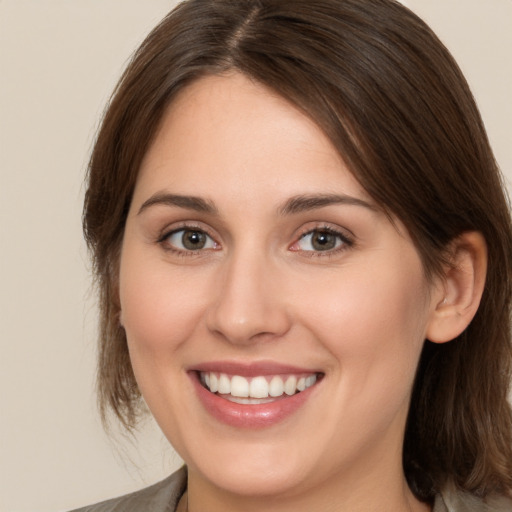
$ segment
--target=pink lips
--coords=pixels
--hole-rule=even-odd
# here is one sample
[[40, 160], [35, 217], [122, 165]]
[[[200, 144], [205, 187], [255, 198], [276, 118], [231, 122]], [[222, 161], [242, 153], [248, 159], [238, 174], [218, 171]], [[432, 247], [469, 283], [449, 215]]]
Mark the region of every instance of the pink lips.
[[248, 364], [243, 364], [225, 361], [220, 361], [200, 364], [192, 368], [188, 373], [192, 381], [199, 400], [207, 411], [215, 418], [221, 422], [234, 427], [254, 429], [269, 427], [282, 421], [303, 406], [316, 389], [315, 385], [291, 396], [280, 397], [273, 402], [258, 404], [238, 404], [225, 399], [218, 395], [211, 392], [202, 385], [199, 378], [199, 372], [215, 372], [248, 377], [275, 375], [317, 373], [313, 370], [269, 362], [263, 362]]

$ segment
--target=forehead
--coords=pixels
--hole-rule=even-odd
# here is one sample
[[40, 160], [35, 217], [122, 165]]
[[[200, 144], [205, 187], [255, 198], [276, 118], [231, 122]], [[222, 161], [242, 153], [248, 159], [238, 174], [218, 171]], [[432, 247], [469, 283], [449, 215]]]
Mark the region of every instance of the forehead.
[[263, 85], [237, 73], [227, 75], [203, 77], [185, 88], [170, 105], [141, 166], [136, 192], [154, 193], [156, 188], [169, 188], [180, 193], [213, 194], [222, 183], [225, 193], [240, 195], [247, 194], [249, 187], [254, 195], [268, 194], [268, 188], [290, 195], [315, 192], [350, 193], [368, 197], [366, 193], [348, 170], [342, 158], [322, 131], [312, 120], [289, 102]]

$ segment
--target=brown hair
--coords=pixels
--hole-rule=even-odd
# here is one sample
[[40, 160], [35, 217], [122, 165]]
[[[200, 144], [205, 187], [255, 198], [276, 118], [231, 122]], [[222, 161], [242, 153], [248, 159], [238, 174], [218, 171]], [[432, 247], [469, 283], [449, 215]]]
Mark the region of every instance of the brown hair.
[[404, 471], [413, 492], [426, 501], [450, 482], [481, 497], [493, 492], [508, 494], [512, 489], [512, 418], [507, 396], [511, 369], [510, 316], [512, 249], [509, 209], [498, 170], [477, 108], [460, 70], [445, 47], [419, 18], [393, 0], [191, 0], [182, 3], [152, 31], [135, 55], [116, 88], [103, 120], [90, 161], [84, 212], [84, 232], [93, 256], [100, 297], [99, 403], [104, 420], [109, 407], [128, 429], [135, 427], [142, 400], [130, 365], [125, 334], [118, 321], [119, 307], [117, 288], [119, 255], [125, 222], [139, 168], [167, 106], [180, 90], [201, 76], [236, 70], [268, 86], [309, 115], [330, 138], [358, 181], [384, 210], [404, 222], [422, 258], [428, 277], [439, 274], [448, 243], [467, 230], [481, 231], [487, 243], [489, 259], [487, 281], [480, 307], [470, 326], [454, 342], [438, 345], [426, 341], [417, 373], [404, 442]]

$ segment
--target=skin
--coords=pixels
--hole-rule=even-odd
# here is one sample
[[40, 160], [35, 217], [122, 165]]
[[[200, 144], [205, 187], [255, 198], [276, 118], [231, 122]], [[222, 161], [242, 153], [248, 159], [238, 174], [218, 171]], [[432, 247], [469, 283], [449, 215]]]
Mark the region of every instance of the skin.
[[[180, 93], [169, 109], [141, 168], [127, 221], [120, 262], [121, 321], [126, 331], [131, 360], [141, 392], [162, 430], [189, 467], [188, 506], [189, 511], [388, 511], [429, 510], [428, 506], [416, 500], [406, 485], [401, 463], [403, 434], [413, 380], [423, 342], [435, 324], [447, 287], [426, 281], [419, 256], [401, 222], [391, 223], [360, 186], [321, 130], [287, 101], [240, 74], [202, 78]], [[321, 371], [324, 375], [302, 407], [279, 423], [263, 429], [240, 429], [222, 423], [208, 413], [198, 399], [187, 371], [196, 364], [220, 360], [240, 362], [272, 361]], [[348, 196], [357, 200], [283, 213], [282, 208], [291, 198], [311, 194]], [[215, 207], [216, 213], [159, 202], [146, 203], [163, 193], [199, 197]], [[186, 226], [209, 234], [204, 249], [188, 252], [180, 248], [181, 235], [163, 236]], [[333, 250], [316, 250], [306, 233], [327, 228], [342, 234]]]

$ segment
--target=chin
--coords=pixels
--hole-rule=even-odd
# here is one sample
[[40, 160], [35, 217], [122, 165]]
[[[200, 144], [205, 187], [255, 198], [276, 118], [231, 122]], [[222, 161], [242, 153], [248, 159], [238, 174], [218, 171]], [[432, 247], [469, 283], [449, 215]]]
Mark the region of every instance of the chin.
[[[316, 462], [314, 458], [305, 456], [305, 450], [297, 450], [297, 442], [292, 442], [289, 435], [284, 434], [288, 429], [278, 431], [272, 436], [270, 432], [246, 433], [242, 436], [235, 431], [221, 435], [213, 429], [208, 433], [195, 431], [194, 442], [191, 437], [185, 439], [181, 438], [174, 446], [186, 463], [190, 473], [207, 485], [231, 494], [242, 496], [265, 497], [292, 495], [322, 468], [320, 456]], [[187, 435], [194, 434], [188, 429]], [[314, 451], [310, 450], [310, 457]]]
[[306, 483], [306, 471], [295, 463], [284, 463], [284, 461], [264, 460], [258, 456], [257, 460], [249, 460], [245, 457], [239, 457], [233, 460], [223, 461], [222, 465], [218, 464], [210, 465], [204, 465], [200, 463], [194, 467], [189, 467], [189, 471], [199, 472], [204, 479], [223, 491], [240, 496], [251, 497], [260, 497], [287, 496]]

